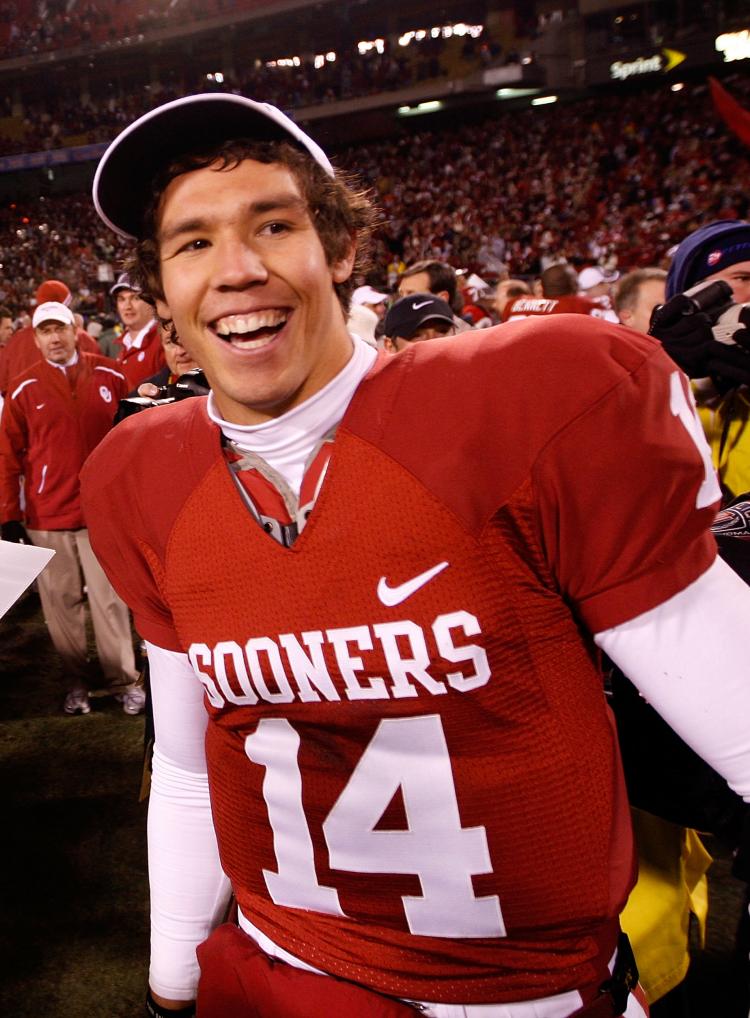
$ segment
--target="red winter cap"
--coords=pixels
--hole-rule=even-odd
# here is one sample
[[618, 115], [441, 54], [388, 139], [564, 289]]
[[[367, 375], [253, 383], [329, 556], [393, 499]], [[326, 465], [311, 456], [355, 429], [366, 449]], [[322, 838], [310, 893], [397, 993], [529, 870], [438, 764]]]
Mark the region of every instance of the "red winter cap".
[[54, 302], [61, 303], [67, 306], [71, 303], [72, 296], [71, 292], [66, 284], [59, 280], [51, 279], [45, 281], [38, 287], [35, 297], [37, 305], [49, 302]]

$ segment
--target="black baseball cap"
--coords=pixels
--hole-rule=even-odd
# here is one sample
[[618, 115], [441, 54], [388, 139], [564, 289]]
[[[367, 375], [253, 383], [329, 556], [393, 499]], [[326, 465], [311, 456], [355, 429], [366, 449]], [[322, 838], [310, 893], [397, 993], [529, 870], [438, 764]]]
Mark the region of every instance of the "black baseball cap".
[[429, 321], [442, 321], [454, 325], [454, 318], [450, 305], [440, 297], [430, 293], [416, 293], [402, 297], [395, 302], [386, 314], [384, 325], [385, 336], [410, 340], [420, 327]]
[[208, 150], [230, 139], [247, 138], [262, 141], [287, 141], [306, 151], [330, 176], [334, 175], [333, 167], [322, 149], [295, 123], [276, 107], [231, 93], [202, 93], [174, 100], [150, 111], [125, 128], [110, 145], [99, 162], [93, 184], [93, 200], [97, 212], [107, 226], [126, 239], [138, 239], [142, 231], [142, 215], [152, 198], [152, 186], [155, 176], [177, 158], [192, 153]]

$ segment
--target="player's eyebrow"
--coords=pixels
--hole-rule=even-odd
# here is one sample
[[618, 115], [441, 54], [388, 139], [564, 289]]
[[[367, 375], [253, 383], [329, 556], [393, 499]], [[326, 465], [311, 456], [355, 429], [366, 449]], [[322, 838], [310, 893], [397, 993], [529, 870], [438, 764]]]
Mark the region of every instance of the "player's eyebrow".
[[[267, 198], [250, 203], [247, 207], [247, 211], [250, 217], [266, 215], [270, 213], [291, 211], [298, 213], [307, 211], [307, 204], [302, 197], [291, 194], [283, 193], [278, 195], [272, 195]], [[177, 220], [165, 230], [159, 232], [159, 244], [167, 243], [183, 235], [200, 232], [209, 228], [212, 222], [212, 216], [195, 216]]]

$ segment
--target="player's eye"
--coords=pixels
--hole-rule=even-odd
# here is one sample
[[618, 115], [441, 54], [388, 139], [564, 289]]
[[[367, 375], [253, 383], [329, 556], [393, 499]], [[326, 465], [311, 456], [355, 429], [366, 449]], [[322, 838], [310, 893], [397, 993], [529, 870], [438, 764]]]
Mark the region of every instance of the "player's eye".
[[261, 235], [268, 236], [280, 236], [290, 231], [291, 227], [289, 223], [278, 221], [271, 221], [262, 226], [259, 232]]
[[182, 244], [176, 253], [181, 253], [205, 249], [209, 246], [209, 242], [202, 238], [196, 238]]

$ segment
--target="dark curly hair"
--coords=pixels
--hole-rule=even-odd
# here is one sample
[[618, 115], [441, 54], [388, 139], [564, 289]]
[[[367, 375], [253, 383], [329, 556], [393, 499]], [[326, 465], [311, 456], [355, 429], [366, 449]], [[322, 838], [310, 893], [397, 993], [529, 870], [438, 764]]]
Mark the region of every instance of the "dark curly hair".
[[378, 221], [378, 214], [368, 191], [358, 188], [353, 178], [338, 171], [333, 178], [307, 154], [287, 142], [234, 139], [207, 150], [181, 157], [170, 164], [154, 178], [152, 188], [153, 198], [144, 212], [141, 236], [128, 270], [145, 292], [163, 300], [157, 228], [159, 208], [164, 191], [170, 182], [182, 174], [215, 165], [218, 171], [231, 169], [247, 158], [264, 164], [277, 163], [287, 167], [295, 177], [306, 203], [329, 265], [346, 257], [353, 239], [356, 246], [355, 264], [350, 276], [345, 282], [333, 284], [344, 314], [348, 313], [351, 297], [357, 278], [361, 278], [369, 266], [372, 233]]

